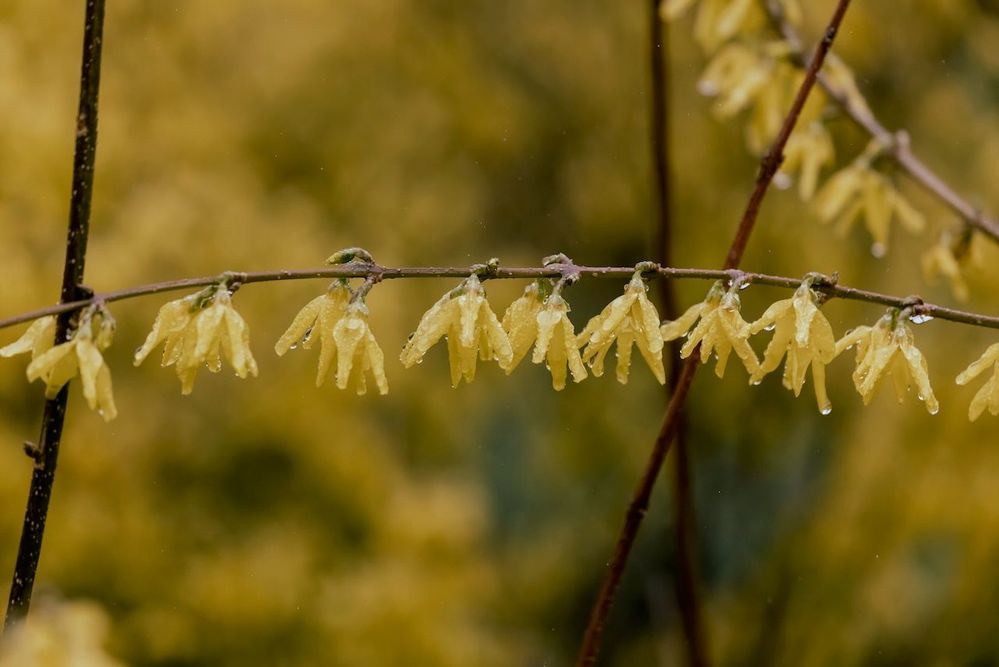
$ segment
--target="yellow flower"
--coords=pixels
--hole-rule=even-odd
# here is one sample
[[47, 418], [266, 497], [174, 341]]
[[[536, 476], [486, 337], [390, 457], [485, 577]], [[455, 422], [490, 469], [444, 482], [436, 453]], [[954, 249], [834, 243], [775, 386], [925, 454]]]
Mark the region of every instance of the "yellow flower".
[[359, 396], [365, 394], [367, 389], [365, 373], [370, 372], [374, 378], [380, 394], [388, 394], [388, 385], [384, 369], [384, 356], [371, 331], [368, 321], [369, 312], [363, 301], [358, 300], [348, 305], [342, 318], [337, 321], [331, 334], [336, 344], [337, 367], [336, 384], [339, 389], [346, 389], [350, 384]]
[[836, 343], [836, 355], [854, 346], [857, 347], [856, 361], [857, 365], [852, 377], [857, 390], [861, 395], [865, 405], [869, 403], [885, 373], [891, 374], [897, 398], [902, 402], [911, 385], [915, 384], [918, 396], [930, 414], [936, 414], [940, 408], [929, 381], [927, 364], [923, 355], [914, 344], [914, 337], [910, 328], [904, 321], [899, 321], [897, 310], [884, 316], [872, 327], [862, 326], [852, 330]]
[[511, 361], [504, 367], [508, 375], [519, 365], [537, 339], [538, 327], [537, 317], [542, 308], [543, 302], [539, 292], [539, 282], [532, 282], [525, 289], [522, 295], [513, 301], [504, 314], [502, 321], [502, 326], [508, 337], [511, 346], [512, 354]]
[[641, 271], [636, 271], [622, 294], [606, 306], [601, 313], [591, 319], [577, 338], [577, 346], [587, 345], [582, 358], [589, 364], [595, 376], [602, 377], [604, 359], [612, 345], [617, 341], [617, 380], [626, 384], [629, 375], [632, 344], [637, 345], [640, 352], [660, 384], [665, 384], [665, 372], [662, 359], [663, 339], [660, 330], [660, 319], [655, 307], [648, 298], [646, 285], [641, 276]]
[[832, 162], [835, 156], [834, 146], [827, 130], [821, 121], [814, 121], [804, 128], [793, 133], [790, 137], [784, 150], [785, 158], [778, 176], [790, 181], [790, 174], [800, 170], [799, 183], [799, 194], [802, 200], [809, 201], [816, 192], [819, 175], [823, 166]]
[[222, 284], [165, 304], [159, 311], [150, 333], [134, 357], [134, 363], [137, 367], [158, 344], [165, 342], [162, 366], [174, 365], [182, 386], [182, 394], [190, 394], [193, 390], [197, 372], [203, 366], [215, 374], [221, 370], [223, 355], [240, 378], [257, 375], [257, 366], [249, 347], [249, 331], [245, 322], [232, 306], [231, 297], [227, 285]]
[[442, 338], [446, 336], [451, 370], [452, 387], [456, 387], [464, 376], [465, 382], [471, 382], [475, 377], [477, 357], [484, 361], [496, 359], [504, 369], [512, 362], [513, 354], [510, 342], [501, 324], [485, 298], [485, 291], [476, 275], [472, 275], [453, 291], [446, 294], [424, 314], [416, 330], [405, 345], [400, 358], [404, 366], [408, 368], [421, 362], [427, 351]]
[[810, 282], [805, 280], [792, 298], [779, 301], [770, 306], [759, 319], [750, 325], [750, 333], [754, 335], [764, 330], [773, 330], [774, 334], [765, 351], [763, 360], [758, 370], [751, 378], [751, 382], [758, 383], [767, 374], [775, 370], [780, 364], [781, 360], [785, 358], [783, 381], [784, 387], [799, 395], [804, 384], [807, 371], [811, 367], [817, 404], [821, 414], [829, 414], [831, 407], [825, 385], [825, 366], [831, 362], [836, 355], [836, 343], [831, 326], [819, 309], [815, 295], [810, 286]]
[[748, 341], [750, 333], [749, 327], [740, 314], [741, 302], [735, 290], [725, 290], [719, 280], [712, 287], [704, 301], [691, 307], [676, 320], [665, 324], [661, 328], [662, 338], [667, 341], [676, 339], [686, 334], [687, 340], [681, 349], [681, 358], [688, 358], [699, 345], [701, 363], [707, 363], [713, 351], [717, 359], [715, 371], [719, 378], [723, 377], [730, 353], [734, 350], [751, 376], [755, 376], [759, 369], [759, 362]]
[[32, 360], [27, 369], [27, 377], [30, 382], [40, 378], [46, 385], [45, 396], [49, 399], [54, 398], [66, 383], [79, 373], [84, 397], [91, 409], [96, 409], [106, 422], [118, 416], [113, 397], [110, 372], [100, 351], [109, 347], [113, 339], [115, 324], [109, 313], [102, 306], [89, 306], [80, 313], [78, 326], [67, 342], [53, 346], [56, 322], [55, 317], [46, 317], [34, 322], [20, 339], [0, 350], [0, 356], [8, 357], [17, 354], [31, 352]]
[[975, 395], [970, 405], [968, 414], [971, 421], [975, 421], [987, 407], [992, 416], [999, 415], [999, 342], [988, 347], [985, 352], [956, 378], [956, 383], [963, 386], [988, 369], [992, 369], [992, 375]]
[[338, 281], [332, 284], [326, 293], [312, 300], [301, 309], [288, 328], [275, 344], [275, 351], [278, 356], [283, 356], [288, 350], [296, 348], [299, 344], [305, 349], [310, 349], [318, 336], [320, 343], [320, 351], [316, 382], [317, 387], [322, 386], [329, 375], [336, 353], [336, 344], [333, 334], [334, 326], [343, 316], [350, 299], [350, 290], [346, 285]]
[[539, 283], [535, 282], [528, 286], [522, 295], [511, 304], [504, 315], [503, 326], [509, 337], [513, 353], [512, 360], [506, 367], [507, 374], [511, 373], [533, 345], [535, 349], [531, 361], [536, 364], [545, 363], [552, 376], [553, 388], [559, 391], [565, 388], [568, 372], [571, 372], [574, 382], [581, 382], [587, 375], [576, 341], [574, 327], [568, 316], [570, 309], [566, 301], [557, 293], [551, 293], [542, 301], [539, 291]]
[[[757, 0], [700, 0], [694, 27], [694, 36], [703, 49], [710, 52], [726, 41], [741, 33], [751, 31], [765, 24], [766, 18]], [[674, 21], [684, 14], [695, 4], [697, 0], [665, 0], [659, 10], [664, 20]], [[796, 0], [781, 0], [783, 13], [791, 23], [798, 24], [801, 19], [801, 12]]]
[[8, 358], [19, 354], [30, 352], [33, 359], [45, 352], [53, 346], [56, 332], [56, 316], [45, 316], [34, 321], [20, 338], [0, 349], [0, 356]]
[[824, 223], [836, 221], [837, 231], [844, 235], [857, 218], [862, 216], [873, 241], [871, 251], [877, 258], [883, 256], [887, 250], [890, 224], [893, 217], [912, 233], [920, 232], [925, 226], [925, 219], [895, 188], [887, 177], [871, 169], [866, 156], [862, 156], [851, 165], [833, 175], [816, 195], [814, 203], [817, 214]]
[[947, 280], [956, 298], [961, 301], [966, 301], [969, 297], [969, 289], [964, 276], [965, 263], [971, 258], [972, 242], [971, 234], [964, 234], [954, 242], [948, 233], [943, 233], [936, 244], [922, 255], [921, 262], [922, 271], [927, 282], [932, 284], [941, 276]]

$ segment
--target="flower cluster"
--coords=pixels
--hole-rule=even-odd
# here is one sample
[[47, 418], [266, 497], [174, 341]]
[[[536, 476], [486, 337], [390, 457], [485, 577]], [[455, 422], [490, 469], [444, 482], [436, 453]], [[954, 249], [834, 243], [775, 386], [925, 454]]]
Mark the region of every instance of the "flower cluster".
[[107, 422], [116, 417], [117, 410], [114, 402], [110, 372], [103, 358], [102, 351], [109, 347], [114, 337], [115, 321], [103, 305], [96, 304], [81, 310], [76, 324], [65, 342], [55, 344], [57, 322], [55, 317], [45, 317], [35, 321], [18, 340], [0, 349], [0, 356], [7, 357], [30, 352], [32, 359], [27, 368], [28, 381], [42, 380], [45, 385], [45, 397], [53, 399], [68, 382], [79, 374], [84, 397], [91, 409], [96, 409]]
[[[801, 50], [794, 37], [786, 39], [781, 26], [799, 27], [803, 19], [798, 0], [665, 0], [660, 7], [664, 20], [676, 21], [696, 8], [692, 34], [709, 61], [696, 86], [700, 93], [715, 100], [712, 113], [724, 120], [744, 114], [746, 143], [751, 152], [760, 156], [770, 148], [804, 76], [801, 67]], [[834, 54], [828, 54], [821, 72], [823, 87], [812, 90], [784, 150], [784, 158], [774, 183], [781, 188], [790, 187], [797, 177], [800, 199], [811, 202], [816, 217], [845, 235], [860, 220], [871, 237], [871, 253], [879, 258], [887, 254], [892, 220], [911, 232], [920, 233], [927, 227], [923, 216], [898, 189], [884, 168], [908, 139], [903, 133], [887, 141], [882, 135], [848, 165], [831, 174], [822, 185], [822, 172], [835, 164], [836, 150], [825, 120], [838, 115], [830, 112], [833, 105], [847, 105], [857, 115], [873, 117], [849, 67]], [[928, 251], [922, 260], [927, 281], [944, 275], [957, 298], [965, 301], [968, 291], [963, 273], [975, 265], [974, 256], [945, 240]], [[975, 228], [963, 223], [961, 236], [972, 236]]]
[[[496, 277], [497, 264], [477, 265], [460, 284], [443, 295], [422, 317], [402, 349], [400, 360], [407, 369], [420, 363], [439, 341], [446, 341], [452, 387], [474, 380], [479, 362], [495, 361], [508, 375], [530, 354], [531, 362], [547, 367], [555, 390], [563, 391], [570, 376], [576, 384], [591, 375], [602, 376], [607, 355], [616, 346], [616, 377], [621, 384], [628, 381], [635, 346], [658, 383], [665, 384], [664, 343], [683, 338], [679, 356], [707, 362], [714, 358], [716, 376], [723, 377], [733, 352], [745, 368], [750, 384], [757, 385], [783, 364], [782, 385], [799, 396], [810, 372], [818, 411], [827, 415], [832, 409], [826, 389], [826, 367], [845, 350], [857, 348], [853, 383], [866, 405], [888, 375], [900, 401], [913, 389], [932, 415], [940, 408], [930, 383], [926, 359], [918, 349], [909, 323], [927, 320], [922, 302], [890, 310], [873, 325], [856, 327], [838, 341], [822, 310], [831, 279], [817, 274], [806, 275], [790, 298], [777, 301], [751, 322], [743, 318], [740, 291], [749, 286], [749, 275], [730, 271], [728, 281], [715, 281], [701, 303], [694, 304], [674, 321], [662, 322], [648, 295], [647, 277], [659, 271], [655, 264], [639, 263], [623, 291], [576, 333], [563, 291], [580, 277], [579, 268], [561, 254], [544, 265], [562, 278], [535, 278], [499, 319], [488, 301], [482, 279]], [[373, 264], [365, 251], [351, 248], [330, 259], [370, 267], [348, 275], [366, 275], [361, 285], [352, 289], [349, 278], [339, 278], [300, 310], [273, 347], [279, 357], [296, 348], [310, 349], [319, 340], [316, 387], [331, 381], [339, 389], [365, 394], [372, 379], [380, 395], [388, 392], [384, 355], [371, 329], [366, 297], [387, 271]], [[204, 290], [163, 304], [145, 341], [133, 357], [137, 366], [162, 344], [161, 366], [174, 366], [183, 394], [190, 394], [201, 367], [217, 374], [226, 360], [240, 379], [257, 375], [257, 365], [249, 345], [249, 327], [231, 303], [238, 281], [229, 273]], [[29, 353], [28, 380], [42, 380], [51, 399], [78, 373], [87, 403], [109, 420], [116, 415], [109, 370], [101, 353], [112, 343], [115, 324], [103, 303], [94, 302], [71, 317], [61, 343], [56, 341], [57, 319], [50, 316], [34, 321], [20, 338], [0, 350], [0, 357]], [[991, 368], [993, 373], [971, 402], [969, 419], [977, 419], [986, 409], [999, 416], [999, 346], [995, 344], [956, 378], [961, 386]], [[752, 345], [751, 338], [767, 331], [772, 334], [760, 358]]]
[[160, 366], [174, 366], [181, 385], [182, 394], [190, 394], [193, 390], [198, 370], [204, 367], [213, 373], [221, 372], [223, 355], [240, 378], [257, 375], [257, 365], [249, 347], [249, 328], [232, 305], [230, 287], [225, 281], [202, 292], [167, 303], [159, 310], [150, 333], [134, 356], [134, 363], [137, 367], [161, 343], [165, 344]]

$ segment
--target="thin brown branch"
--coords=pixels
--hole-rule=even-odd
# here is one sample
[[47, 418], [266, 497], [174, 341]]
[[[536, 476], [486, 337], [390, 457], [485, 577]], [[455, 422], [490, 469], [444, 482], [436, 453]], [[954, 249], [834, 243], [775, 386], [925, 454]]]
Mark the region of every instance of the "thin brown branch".
[[[899, 167], [914, 181], [946, 205], [968, 225], [978, 230], [993, 240], [999, 242], [999, 221], [981, 211], [960, 195], [913, 152], [906, 133], [889, 131], [869, 109], [856, 103], [849, 95], [821, 72], [817, 80], [835, 104], [858, 126], [885, 147], [885, 154], [891, 156]], [[779, 2], [772, 0], [762, 0], [765, 9], [775, 29], [790, 46], [792, 60], [801, 67], [805, 66], [801, 37], [785, 16]]]
[[[47, 316], [73, 312], [97, 302], [109, 303], [157, 294], [212, 285], [226, 279], [242, 284], [274, 282], [309, 279], [358, 278], [377, 275], [380, 280], [460, 278], [468, 277], [476, 271], [475, 267], [385, 267], [375, 264], [357, 264], [298, 270], [285, 269], [259, 272], [228, 272], [213, 276], [166, 281], [95, 294], [90, 297], [37, 309], [0, 320], [1, 329]], [[867, 302], [895, 308], [913, 308], [919, 315], [986, 328], [999, 329], [999, 317], [970, 312], [925, 302], [918, 296], [898, 296], [841, 285], [830, 278], [816, 282], [812, 287], [828, 297]], [[657, 267], [645, 273], [648, 278], [661, 277], [665, 279], [740, 280], [745, 284], [763, 285], [795, 290], [805, 279], [732, 269], [713, 269], [666, 267]], [[591, 278], [628, 279], [634, 274], [635, 267], [600, 267], [569, 264], [551, 264], [544, 267], [498, 268], [495, 273], [482, 277], [487, 280], [557, 278], [570, 274]]]
[[[83, 47], [69, 218], [61, 297], [61, 302], [77, 302], [88, 292], [82, 286], [89, 228], [97, 134], [97, 119], [104, 13], [104, 0], [88, 0], [85, 7]], [[45, 403], [39, 444], [31, 451], [35, 462], [10, 592], [4, 627], [9, 628], [28, 614], [38, 564], [53, 485], [68, 396], [68, 383], [56, 396]], [[59, 311], [55, 340], [60, 343], [67, 340], [74, 308]]]
[[[650, 77], [649, 131], [656, 226], [653, 239], [653, 257], [660, 266], [668, 266], [672, 263], [673, 245], [672, 184], [670, 170], [670, 125], [669, 30], [660, 13], [661, 0], [649, 0], [647, 4], [649, 73]], [[673, 468], [674, 549], [676, 566], [675, 593], [685, 639], [687, 662], [691, 667], [704, 667], [709, 664], [705, 626], [700, 599], [700, 588], [696, 560], [695, 516], [691, 467], [687, 446], [686, 410], [680, 410], [676, 436], [676, 455]], [[674, 394], [678, 384], [683, 340], [677, 339], [668, 344], [668, 374], [667, 399]], [[666, 320], [676, 319], [680, 313], [673, 281], [666, 280], [659, 282], [660, 312]]]
[[[678, 427], [681, 413], [699, 364], [696, 349], [684, 364], [677, 388], [670, 402], [659, 433], [642, 476], [629, 506], [613, 557], [608, 566], [602, 586], [591, 612], [590, 620], [581, 644], [577, 665], [582, 666], [596, 664], [605, 625], [618, 587], [643, 518], [647, 512], [655, 483]], [[727, 254], [723, 269], [733, 269], [739, 265], [758, 217], [760, 205], [783, 159], [783, 150], [809, 95], [815, 84], [818, 73], [831, 47], [851, 0], [839, 0], [827, 27], [824, 38], [816, 48], [791, 107], [772, 146], [762, 160], [756, 182]]]

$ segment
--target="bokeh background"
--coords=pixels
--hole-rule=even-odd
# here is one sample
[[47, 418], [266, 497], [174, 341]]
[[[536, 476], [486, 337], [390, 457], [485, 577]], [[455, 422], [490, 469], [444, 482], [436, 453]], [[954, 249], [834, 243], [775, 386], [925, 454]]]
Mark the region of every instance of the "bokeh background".
[[[192, 397], [182, 397], [172, 371], [129, 362], [163, 299], [150, 297], [114, 305], [120, 333], [109, 354], [120, 417], [108, 425], [86, 409], [74, 386], [31, 624], [59, 645], [132, 665], [569, 665], [628, 501], [661, 420], [664, 393], [640, 365], [624, 387], [607, 375], [554, 393], [544, 369], [527, 363], [510, 377], [486, 366], [473, 384], [451, 390], [442, 350], [407, 372], [394, 359], [421, 314], [453, 280], [384, 283], [369, 297], [373, 327], [389, 359], [390, 395], [361, 397], [313, 386], [314, 352], [275, 357], [271, 346], [298, 308], [324, 288], [323, 281], [251, 286], [234, 300], [250, 324], [261, 377], [247, 381], [202, 373]], [[580, 1], [316, 0], [114, 0], [108, 7], [88, 285], [100, 290], [190, 275], [317, 265], [335, 249], [361, 244], [385, 264], [466, 264], [497, 256], [508, 265], [536, 265], [542, 256], [562, 250], [581, 263], [627, 265], [649, 256], [653, 216], [648, 143], [645, 3]], [[969, 425], [965, 410], [976, 388], [954, 386], [953, 377], [997, 338], [994, 332], [934, 321], [916, 328], [943, 409], [933, 418], [914, 400], [900, 406], [886, 389], [865, 409], [850, 382], [852, 354], [830, 367], [831, 416], [819, 416], [808, 389], [796, 401], [774, 377], [751, 389], [737, 365], [720, 381], [705, 371], [695, 383], [690, 408], [700, 567], [711, 655], [719, 665], [983, 665], [999, 663], [999, 422], [987, 416]], [[836, 46], [885, 124], [909, 130], [916, 150], [983, 209], [999, 212], [999, 4], [989, 0], [878, 0], [853, 4]], [[84, 3], [7, 0], [0, 11], [0, 315], [52, 303], [61, 277]], [[673, 27], [672, 102], [678, 264], [710, 267], [719, 264], [756, 172], [738, 122], [718, 122], [694, 87], [704, 62], [685, 21]], [[839, 239], [788, 191], [769, 196], [744, 266], [773, 273], [838, 272], [845, 283], [953, 304], [947, 287], [926, 285], [918, 258], [935, 237], [895, 234], [887, 257], [874, 260], [862, 231]], [[609, 626], [604, 665], [676, 665], [684, 654], [675, 598], [671, 498], [664, 474]], [[43, 392], [24, 382], [24, 361], [0, 364], [0, 573], [11, 573], [30, 473], [21, 442], [36, 437]], [[621, 290], [614, 281], [584, 280], [568, 293], [578, 328]], [[995, 249], [987, 244], [973, 278], [971, 308], [997, 312]], [[877, 306], [832, 302], [825, 309], [837, 332], [878, 318]], [[832, 120], [841, 165], [862, 150], [867, 140], [845, 120]], [[952, 215], [909, 183], [903, 189], [937, 230], [957, 224]], [[743, 293], [747, 318], [787, 294], [761, 286]], [[806, 2], [806, 34], [814, 39], [833, 4]], [[503, 310], [523, 286], [507, 282], [487, 286], [494, 309]], [[700, 300], [707, 283], [678, 284], [683, 305]], [[8, 648], [2, 664], [28, 664]]]

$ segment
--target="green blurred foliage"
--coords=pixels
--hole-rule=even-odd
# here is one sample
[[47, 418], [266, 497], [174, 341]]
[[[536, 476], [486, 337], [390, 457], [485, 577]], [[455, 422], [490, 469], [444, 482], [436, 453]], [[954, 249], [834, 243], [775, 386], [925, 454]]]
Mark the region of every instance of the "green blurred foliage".
[[[39, 636], [74, 622], [92, 635], [105, 625], [114, 659], [133, 665], [568, 665], [627, 503], [661, 419], [663, 394], [643, 367], [622, 387], [609, 376], [553, 393], [544, 370], [527, 364], [509, 378], [491, 366], [472, 385], [450, 390], [443, 353], [405, 374], [394, 358], [424, 309], [453, 284], [444, 280], [378, 285], [369, 299], [373, 327], [389, 359], [390, 396], [360, 398], [312, 386], [315, 358], [301, 351], [278, 360], [270, 347], [298, 308], [325, 286], [317, 282], [252, 286], [236, 295], [261, 366], [258, 380], [205, 375], [192, 396], [181, 398], [173, 372], [129, 363], [161, 301], [156, 296], [115, 305], [119, 336], [109, 355], [121, 417], [107, 426], [73, 394], [37, 591], [72, 610], [33, 617]], [[361, 244], [385, 264], [465, 264], [498, 255], [507, 265], [530, 264], [557, 250], [588, 264], [628, 264], [649, 256], [652, 214], [648, 157], [645, 3], [256, 0], [118, 0], [108, 6], [94, 213], [87, 276], [95, 289], [234, 270], [315, 266], [336, 248]], [[999, 620], [999, 490], [995, 419], [968, 424], [964, 413], [974, 390], [952, 380], [996, 335], [945, 322], [917, 328], [943, 410], [932, 418], [915, 401], [898, 406], [887, 392], [862, 409], [845, 357], [829, 368], [833, 415], [820, 418], [810, 398], [795, 401], [773, 378], [750, 390], [736, 368], [722, 382], [703, 372], [691, 399], [691, 435], [705, 604], [712, 654], [720, 664], [990, 664], [999, 660], [993, 629]], [[987, 210], [999, 210], [994, 184], [999, 168], [999, 9], [994, 2], [882, 1], [854, 5], [836, 47], [887, 125], [906, 128], [926, 160]], [[0, 262], [3, 268], [2, 315], [52, 302], [61, 276], [83, 3], [15, 0], [0, 5]], [[719, 262], [756, 171], [737, 124], [718, 124], [693, 89], [704, 63], [684, 23], [673, 28], [672, 101], [678, 264], [709, 267]], [[744, 266], [773, 273], [839, 272], [844, 283], [950, 302], [946, 287], [925, 288], [917, 258], [932, 238], [897, 236], [887, 259], [874, 260], [861, 234], [840, 240], [788, 192], [769, 197]], [[605, 664], [676, 664], [683, 640], [674, 600], [671, 497], [662, 483], [609, 627]], [[30, 470], [19, 443], [35, 435], [43, 397], [15, 360], [0, 366], [0, 572], [11, 572]], [[568, 293], [578, 327], [621, 290], [613, 281], [583, 281]], [[833, 302], [825, 309], [837, 332], [877, 318], [877, 306]], [[972, 277], [972, 308], [995, 311], [995, 270]], [[842, 161], [861, 151], [867, 139], [841, 119], [832, 121]], [[908, 184], [905, 191], [937, 227], [956, 222], [940, 205]], [[743, 294], [749, 318], [784, 293], [760, 287]], [[817, 35], [832, 3], [806, 3], [809, 36]], [[498, 311], [517, 295], [519, 284], [488, 285]], [[679, 284], [683, 304], [699, 301], [707, 284]]]

